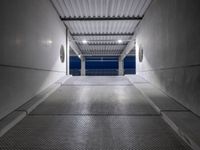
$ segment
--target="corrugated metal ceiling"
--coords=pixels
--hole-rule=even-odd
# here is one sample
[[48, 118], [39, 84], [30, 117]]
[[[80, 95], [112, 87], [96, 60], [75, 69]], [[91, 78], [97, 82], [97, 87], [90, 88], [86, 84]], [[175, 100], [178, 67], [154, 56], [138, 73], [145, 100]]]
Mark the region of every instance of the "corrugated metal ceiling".
[[129, 33], [133, 33], [135, 29], [135, 28], [139, 22], [140, 21], [73, 21], [67, 22], [66, 20], [65, 23], [69, 28], [71, 33], [73, 34], [96, 33]]
[[73, 18], [84, 17], [120, 17], [133, 16], [138, 17], [138, 16], [142, 17], [143, 16], [145, 11], [149, 5], [151, 1], [152, 0], [53, 0], [53, 1], [61, 16], [62, 17], [69, 17]]
[[[95, 20], [89, 21], [84, 20], [78, 21], [68, 20], [64, 22], [67, 26], [72, 34], [77, 34], [73, 37], [79, 47], [81, 51], [84, 55], [120, 55], [123, 50], [125, 49], [126, 45], [121, 45], [115, 42], [120, 39], [122, 40], [124, 44], [127, 44], [131, 38], [139, 21], [140, 20]], [[114, 18], [135, 17], [143, 17], [146, 10], [151, 2], [151, 0], [52, 0], [52, 1], [58, 12], [61, 18], [106, 18], [110, 17]], [[127, 36], [115, 36], [110, 34], [130, 34]], [[88, 44], [84, 45], [80, 41], [85, 40], [89, 41]], [[85, 36], [82, 34], [96, 34], [93, 36]], [[114, 45], [106, 45], [108, 44], [116, 44]], [[102, 37], [101, 34], [106, 34]]]

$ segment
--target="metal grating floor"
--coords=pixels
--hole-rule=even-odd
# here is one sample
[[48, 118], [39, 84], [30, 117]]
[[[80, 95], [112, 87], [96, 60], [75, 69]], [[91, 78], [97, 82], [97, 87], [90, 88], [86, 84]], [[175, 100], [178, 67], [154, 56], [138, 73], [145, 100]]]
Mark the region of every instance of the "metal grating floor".
[[[9, 131], [2, 137], [0, 137], [0, 150], [129, 150], [191, 150], [161, 118], [159, 114], [153, 109], [145, 98], [135, 86], [130, 86], [125, 77], [102, 77], [102, 81], [95, 81], [96, 77], [79, 77], [79, 79], [72, 77], [68, 82], [51, 95], [28, 116]], [[121, 81], [114, 82], [119, 79]], [[77, 85], [81, 83], [81, 87]], [[97, 83], [100, 86], [96, 86]]]
[[10, 130], [7, 134], [0, 139], [0, 145], [2, 150], [6, 149], [21, 150], [66, 150], [70, 149], [75, 150], [83, 149], [92, 150], [100, 149], [111, 150], [123, 150], [127, 149], [136, 150], [187, 150], [191, 149], [180, 140], [177, 136], [162, 120], [159, 116], [144, 117], [128, 116], [30, 116], [32, 117], [27, 117], [14, 128]]
[[141, 93], [133, 86], [63, 86], [49, 97], [30, 114], [50, 114], [54, 115], [63, 114], [69, 115], [72, 114], [81, 115], [85, 114], [92, 115], [106, 114], [113, 115], [153, 115], [158, 114]]
[[63, 85], [80, 85], [78, 86], [84, 85], [82, 86], [91, 85], [89, 86], [94, 85], [101, 85], [105, 86], [110, 85], [132, 85], [127, 78], [119, 76], [76, 76], [74, 77], [73, 77], [67, 80]]

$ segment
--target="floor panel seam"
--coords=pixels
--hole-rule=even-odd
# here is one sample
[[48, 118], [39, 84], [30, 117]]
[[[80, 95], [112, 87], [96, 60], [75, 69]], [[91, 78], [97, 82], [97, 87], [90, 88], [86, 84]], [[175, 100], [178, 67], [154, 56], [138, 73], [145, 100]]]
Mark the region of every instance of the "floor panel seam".
[[136, 116], [140, 117], [141, 115], [141, 117], [145, 116], [143, 117], [148, 116], [160, 116], [161, 118], [161, 114], [30, 114], [27, 116], [120, 116], [118, 117], [123, 116]]

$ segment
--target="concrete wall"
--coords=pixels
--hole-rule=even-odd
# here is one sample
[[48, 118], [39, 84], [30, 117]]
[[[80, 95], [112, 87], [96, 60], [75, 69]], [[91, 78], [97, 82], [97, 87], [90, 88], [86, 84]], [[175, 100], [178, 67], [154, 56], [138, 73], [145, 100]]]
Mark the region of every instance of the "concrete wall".
[[[169, 95], [200, 116], [200, 12], [199, 14], [200, 6], [200, 0], [194, 0], [191, 1], [187, 0], [153, 0], [153, 1], [144, 18], [137, 30], [136, 43], [137, 67], [137, 73], [145, 78], [161, 89]], [[139, 47], [142, 47], [144, 52], [144, 57], [143, 62], [138, 62], [138, 51]]]
[[0, 26], [0, 97], [0, 119], [21, 105], [26, 102], [36, 94], [60, 78], [65, 75], [66, 69], [65, 63], [61, 63], [60, 58], [60, 49], [61, 45], [65, 46], [66, 40], [66, 33], [65, 28], [51, 4], [49, 0], [0, 0], [0, 17], [1, 21]]

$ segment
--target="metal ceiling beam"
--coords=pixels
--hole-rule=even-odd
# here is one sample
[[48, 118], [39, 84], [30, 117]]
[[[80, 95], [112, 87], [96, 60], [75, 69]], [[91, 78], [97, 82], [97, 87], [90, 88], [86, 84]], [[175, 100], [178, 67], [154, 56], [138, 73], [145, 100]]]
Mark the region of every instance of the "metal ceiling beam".
[[[82, 53], [80, 49], [76, 43], [75, 41], [74, 43], [74, 40], [70, 32], [71, 31], [68, 31], [69, 41], [69, 47], [74, 51], [77, 56], [83, 57]], [[50, 2], [55, 10], [56, 10], [58, 16], [60, 16], [59, 12], [54, 3], [53, 0], [50, 0]], [[64, 26], [65, 24], [66, 29], [70, 30], [69, 29], [68, 27], [63, 21]], [[66, 37], [67, 39], [67, 34]]]
[[132, 36], [135, 34], [133, 33], [97, 33], [99, 34], [95, 33], [86, 34], [80, 33], [79, 33], [77, 34], [70, 34], [73, 36]]
[[[74, 51], [77, 56], [81, 56], [80, 57], [81, 60], [83, 56], [84, 57], [82, 54], [81, 50], [80, 49], [76, 43], [71, 35], [70, 31], [68, 31], [69, 40], [69, 44], [68, 42], [70, 48]], [[50, 0], [50, 2], [55, 10], [56, 10], [58, 16], [60, 16], [59, 12], [54, 3], [53, 0]], [[63, 23], [67, 30], [69, 30], [68, 26], [63, 22]], [[66, 37], [67, 39], [67, 34]]]
[[135, 36], [133, 36], [131, 40], [121, 54], [119, 58], [121, 60], [123, 60], [130, 52], [132, 50], [135, 48]]
[[113, 43], [106, 43], [102, 44], [79, 44], [82, 45], [97, 46], [101, 46], [114, 45], [128, 45], [125, 43], [120, 43], [122, 44], [116, 43], [117, 44]]
[[115, 56], [116, 57], [120, 56], [120, 54], [107, 54], [98, 53], [94, 54], [83, 54], [84, 57], [91, 56], [97, 57], [96, 56], [100, 57], [104, 56], [111, 57]]
[[79, 49], [79, 48], [71, 35], [72, 34], [69, 34], [70, 44], [71, 49], [75, 52], [78, 57], [79, 55], [82, 56], [82, 53]]
[[134, 20], [139, 21], [143, 19], [143, 17], [81, 17], [77, 18], [67, 17], [61, 17], [59, 18], [63, 21], [136, 21]]

